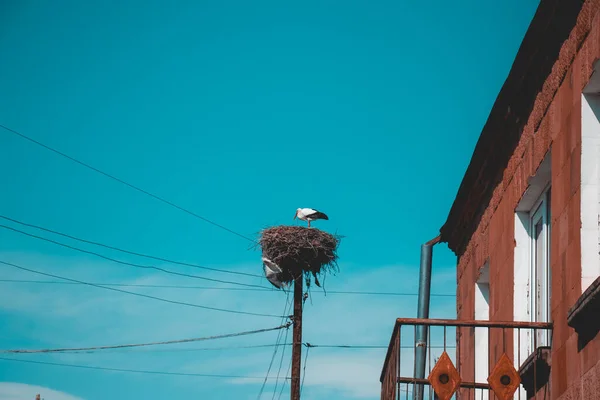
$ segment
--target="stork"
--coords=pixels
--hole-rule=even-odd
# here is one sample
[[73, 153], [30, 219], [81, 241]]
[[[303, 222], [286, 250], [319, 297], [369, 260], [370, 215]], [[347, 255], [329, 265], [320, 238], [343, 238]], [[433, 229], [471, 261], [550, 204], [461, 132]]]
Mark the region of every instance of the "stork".
[[272, 285], [279, 289], [280, 289], [286, 285], [280, 281], [280, 277], [283, 271], [279, 266], [267, 258], [262, 257], [264, 272], [267, 279]]
[[294, 217], [294, 219], [298, 218], [299, 220], [307, 221], [309, 229], [311, 221], [322, 219], [324, 220], [328, 220], [328, 216], [325, 214], [317, 210], [309, 208], [298, 208]]

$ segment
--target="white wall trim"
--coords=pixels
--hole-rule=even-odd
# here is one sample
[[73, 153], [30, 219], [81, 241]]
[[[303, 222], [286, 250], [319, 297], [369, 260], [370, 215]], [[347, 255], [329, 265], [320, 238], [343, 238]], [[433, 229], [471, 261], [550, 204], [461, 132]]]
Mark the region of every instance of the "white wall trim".
[[[532, 320], [530, 296], [530, 265], [529, 212], [515, 212], [515, 232], [514, 269], [513, 320], [518, 321], [530, 322]], [[531, 335], [528, 330], [513, 330], [514, 367], [518, 370], [529, 354], [529, 347]], [[526, 393], [521, 385], [518, 389], [520, 393], [519, 398], [526, 398]]]
[[[489, 343], [488, 338], [489, 332], [489, 328], [475, 328], [475, 382], [482, 383], [486, 383], [489, 372]], [[489, 298], [490, 294], [489, 277], [489, 263], [488, 262], [482, 267], [480, 276], [475, 285], [475, 320], [482, 320], [487, 321], [490, 317], [490, 311]], [[481, 390], [477, 389], [475, 397], [479, 400], [488, 400], [489, 394], [487, 390]]]
[[[515, 212], [515, 239], [516, 245], [514, 249], [514, 283], [513, 306], [513, 315], [515, 321], [531, 322], [533, 319], [531, 313], [532, 306], [530, 292], [531, 292], [530, 255], [530, 244], [529, 229], [530, 221], [528, 212]], [[520, 355], [521, 359], [519, 359], [517, 346], [515, 344], [515, 363], [518, 367], [528, 357], [529, 332], [526, 330], [522, 330], [520, 339], [521, 347]], [[514, 344], [518, 343], [518, 333], [515, 329], [514, 336]]]

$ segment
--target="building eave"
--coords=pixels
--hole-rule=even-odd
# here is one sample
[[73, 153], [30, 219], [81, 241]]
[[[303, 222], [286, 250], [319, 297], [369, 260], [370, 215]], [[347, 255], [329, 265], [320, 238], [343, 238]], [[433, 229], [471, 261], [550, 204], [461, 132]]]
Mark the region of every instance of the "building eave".
[[517, 146], [534, 107], [535, 101], [558, 58], [562, 47], [576, 25], [578, 16], [585, 2], [584, 0], [541, 0], [541, 1], [525, 35], [507, 78], [495, 102], [482, 131], [446, 221], [440, 230], [442, 239], [459, 256], [463, 254], [470, 239], [480, 222], [483, 214], [489, 204], [496, 186], [501, 182], [504, 171]]

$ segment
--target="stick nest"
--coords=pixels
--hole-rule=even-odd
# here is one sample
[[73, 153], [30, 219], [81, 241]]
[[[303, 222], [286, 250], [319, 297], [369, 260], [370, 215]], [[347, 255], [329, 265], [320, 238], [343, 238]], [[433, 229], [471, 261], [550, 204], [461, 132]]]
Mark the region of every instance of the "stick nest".
[[338, 257], [336, 253], [341, 237], [332, 235], [318, 229], [295, 226], [277, 226], [262, 230], [259, 242], [264, 256], [279, 266], [283, 271], [279, 278], [283, 283], [290, 283], [301, 274], [305, 274], [309, 278], [308, 274], [312, 274], [315, 279], [315, 283], [320, 286], [317, 275], [323, 275], [327, 273], [334, 273], [338, 271], [337, 261]]

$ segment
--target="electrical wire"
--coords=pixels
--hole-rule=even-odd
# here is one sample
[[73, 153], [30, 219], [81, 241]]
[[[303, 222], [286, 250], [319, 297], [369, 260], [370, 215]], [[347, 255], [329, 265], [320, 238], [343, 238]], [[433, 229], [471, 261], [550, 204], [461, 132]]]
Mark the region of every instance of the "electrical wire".
[[275, 350], [273, 351], [271, 359], [265, 376], [257, 397], [257, 400], [260, 400], [261, 397], [264, 392], [269, 375], [271, 369], [276, 355], [279, 343], [281, 337], [281, 333], [279, 333], [277, 337], [276, 342]]
[[[131, 287], [158, 288], [177, 289], [194, 289], [217, 290], [246, 291], [256, 291], [263, 292], [280, 293], [280, 291], [273, 288], [262, 287], [258, 288], [243, 288], [221, 287], [189, 286], [191, 285], [163, 285], [141, 284], [109, 283], [95, 283], [104, 286]], [[368, 292], [346, 291], [328, 291], [326, 293], [357, 295], [390, 296], [417, 296], [417, 293], [399, 292]], [[0, 279], [0, 282], [22, 283], [45, 284], [61, 284], [70, 285], [77, 284], [71, 282], [49, 281], [23, 280], [15, 279]], [[431, 294], [432, 297], [456, 297], [452, 294]], [[323, 293], [321, 292], [310, 292], [313, 293]]]
[[253, 243], [257, 241], [211, 220], [161, 197], [123, 180], [115, 176], [101, 170], [51, 147], [21, 133], [4, 125], [0, 124], [0, 128], [1, 128], [22, 138], [80, 165], [128, 187], [168, 205], [196, 218], [201, 220], [230, 233]]
[[[247, 291], [268, 292], [279, 293], [280, 291], [273, 288], [262, 287], [260, 288], [247, 288], [225, 287], [198, 286], [190, 285], [171, 285], [149, 284], [139, 284], [117, 283], [99, 283], [95, 282], [94, 284], [105, 286], [126, 287], [153, 288], [176, 289], [192, 289], [215, 290]], [[34, 280], [12, 279], [0, 279], [0, 282], [13, 283], [51, 284], [70, 285], [79, 285], [75, 282], [53, 281], [47, 280]]]
[[266, 288], [263, 286], [222, 280], [204, 277], [202, 276], [177, 272], [159, 267], [128, 262], [109, 257], [95, 252], [83, 249], [63, 243], [26, 232], [15, 228], [0, 224], [0, 227], [30, 237], [55, 244], [56, 245], [80, 252], [91, 255], [123, 265], [131, 266], [136, 268], [151, 269], [174, 275], [227, 284], [238, 285], [247, 287]]
[[177, 344], [204, 341], [221, 339], [235, 337], [245, 336], [272, 331], [286, 329], [292, 324], [289, 322], [276, 327], [260, 329], [248, 331], [194, 338], [180, 339], [176, 340], [153, 342], [115, 345], [83, 347], [75, 348], [63, 348], [41, 349], [12, 349], [0, 350], [0, 353], [21, 354], [46, 353], [65, 353], [87, 351], [96, 351], [112, 349], [135, 348], [153, 346], [157, 346]]
[[[267, 372], [258, 395], [256, 399], [260, 400], [263, 393], [275, 358], [280, 344], [281, 336], [282, 332], [281, 329], [278, 333], [273, 354], [271, 358]], [[286, 296], [286, 302], [284, 308], [283, 315], [287, 314], [291, 308], [289, 300], [289, 291]], [[288, 308], [289, 305], [289, 310]], [[282, 322], [283, 324], [283, 319]], [[289, 324], [288, 327], [289, 329]]]
[[292, 359], [290, 356], [290, 360], [288, 364], [288, 368], [286, 373], [286, 377], [289, 377], [285, 379], [282, 385], [278, 398], [278, 400], [280, 400], [283, 394], [283, 392], [287, 382], [291, 379], [289, 378], [290, 374], [292, 362]]
[[[376, 345], [315, 345], [311, 344], [310, 347], [315, 348], [330, 348], [351, 349], [386, 349], [390, 346]], [[440, 349], [445, 347], [442, 345], [434, 345], [432, 346], [428, 346], [429, 348], [433, 348]], [[405, 345], [400, 348], [408, 348], [413, 349], [415, 346]], [[448, 346], [447, 344], [446, 348], [453, 348], [453, 346]], [[302, 344], [306, 345], [305, 343]]]
[[[257, 398], [260, 399], [263, 393], [275, 358], [278, 350], [281, 344], [280, 342], [282, 333], [282, 331], [280, 330], [277, 337], [273, 354], [270, 361], [266, 376], [265, 377], [258, 396]], [[291, 305], [289, 301], [290, 292], [286, 292], [286, 300], [283, 314], [285, 315], [291, 311]], [[286, 331], [286, 339], [289, 331], [289, 327]], [[283, 319], [282, 322], [283, 324]]]
[[[284, 337], [284, 342], [279, 344], [275, 343], [255, 345], [239, 346], [207, 347], [194, 347], [171, 349], [155, 349], [151, 348], [133, 349], [128, 349], [102, 350], [102, 353], [150, 353], [166, 353], [185, 352], [208, 351], [241, 350], [246, 349], [268, 348], [277, 347], [283, 347], [282, 356], [280, 362], [280, 369], [277, 373], [280, 375], [281, 368], [285, 353], [285, 349], [293, 344], [291, 343], [286, 343], [289, 330]], [[311, 344], [311, 348], [329, 348], [352, 349], [387, 349], [387, 346], [351, 345], [339, 345], [339, 346]], [[89, 350], [83, 351], [70, 351], [69, 354], [95, 354], [99, 351]], [[444, 345], [433, 345], [427, 347], [433, 349], [443, 349]], [[412, 349], [414, 346], [405, 345], [400, 348], [407, 349]], [[455, 346], [445, 345], [447, 349], [455, 348]], [[307, 343], [302, 344], [306, 346]]]
[[[274, 400], [275, 397], [277, 393], [277, 389], [279, 382], [279, 378], [280, 378], [283, 361], [285, 354], [285, 350], [287, 345], [291, 346], [292, 343], [287, 343], [288, 336], [289, 332], [289, 328], [288, 330], [286, 330], [285, 336], [282, 344], [283, 346], [282, 353], [275, 382], [275, 388], [273, 389], [273, 393], [272, 400]], [[289, 298], [290, 291], [289, 293], [288, 291], [288, 297], [286, 300], [286, 305]], [[289, 306], [290, 308], [288, 312], [291, 311], [292, 306], [292, 302]], [[285, 380], [284, 382], [282, 385], [285, 385]]]
[[[194, 347], [190, 348], [164, 349], [154, 349], [150, 348], [148, 349], [144, 348], [140, 349], [126, 349], [104, 350], [100, 351], [103, 353], [135, 353], [139, 354], [158, 353], [192, 352], [201, 351], [212, 351], [235, 350], [269, 348], [276, 346], [276, 345], [272, 343], [270, 344], [239, 346], [208, 347], [202, 347], [198, 348]], [[99, 352], [92, 350], [88, 350], [86, 351], [74, 351], [68, 353], [70, 354], [96, 354]], [[292, 344], [281, 344], [278, 346], [288, 346]]]
[[67, 234], [51, 229], [25, 222], [2, 215], [0, 215], [0, 218], [16, 223], [20, 225], [40, 230], [74, 240], [84, 243], [106, 248], [112, 250], [135, 256], [151, 259], [172, 264], [207, 270], [224, 273], [238, 275], [254, 277], [262, 277], [261, 275], [241, 272], [213, 268], [191, 263], [177, 261], [165, 258], [132, 251], [90, 240]]
[[39, 361], [0, 357], [0, 360], [5, 361], [24, 363], [36, 364], [50, 366], [55, 366], [86, 369], [95, 370], [118, 372], [159, 375], [180, 376], [198, 377], [217, 378], [251, 379], [262, 379], [262, 377], [256, 376], [229, 375], [217, 374], [187, 373], [171, 372], [161, 371], [141, 370], [131, 369], [115, 368], [86, 365], [71, 364]]
[[[375, 292], [347, 291], [329, 291], [328, 289], [327, 293], [338, 294], [343, 294], [366, 295], [376, 295], [397, 296], [418, 296], [418, 293], [396, 292]], [[455, 294], [431, 294], [431, 296], [436, 297], [455, 297]]]
[[276, 378], [275, 382], [275, 386], [273, 390], [272, 400], [274, 400], [277, 393], [277, 389], [279, 382], [280, 377], [284, 358], [285, 354], [286, 346], [288, 345], [292, 345], [287, 343], [288, 333], [289, 335], [289, 330], [290, 329], [286, 330], [285, 336], [282, 344], [279, 344], [283, 346], [283, 347]]
[[[303, 296], [303, 299], [301, 305], [302, 309], [304, 310], [305, 301], [306, 301], [309, 292], [305, 292]], [[291, 358], [290, 356], [290, 361], [288, 366], [288, 370], [285, 376], [289, 376], [289, 372], [291, 368], [293, 360], [293, 353]], [[285, 387], [286, 381], [284, 381], [281, 387], [281, 390], [278, 398], [280, 399], [283, 393], [283, 391]], [[280, 362], [279, 370], [278, 372], [277, 379], [279, 378], [279, 376], [281, 369], [283, 358], [283, 353]], [[272, 400], [274, 399], [277, 390], [277, 386], [278, 380], [276, 382]], [[289, 344], [293, 344], [295, 343], [291, 343]], [[285, 347], [283, 350], [285, 351]], [[286, 339], [287, 341], [287, 336]]]
[[155, 300], [172, 304], [181, 305], [215, 311], [245, 315], [265, 317], [282, 318], [280, 315], [257, 313], [241, 311], [205, 306], [191, 303], [172, 300], [160, 297], [133, 292], [115, 288], [95, 284], [61, 276], [27, 268], [11, 263], [0, 260], [0, 264], [1, 264], [15, 268], [32, 273], [55, 278], [103, 289], [136, 296]]
[[306, 352], [304, 361], [303, 370], [302, 379], [300, 387], [300, 393], [301, 395], [302, 391], [306, 374], [306, 369], [308, 356], [310, 348], [312, 347], [310, 343], [306, 343], [305, 345], [307, 349]]
[[388, 346], [378, 345], [311, 345], [310, 347], [331, 348], [339, 348], [358, 349], [377, 349], [388, 348]]

